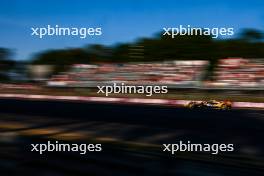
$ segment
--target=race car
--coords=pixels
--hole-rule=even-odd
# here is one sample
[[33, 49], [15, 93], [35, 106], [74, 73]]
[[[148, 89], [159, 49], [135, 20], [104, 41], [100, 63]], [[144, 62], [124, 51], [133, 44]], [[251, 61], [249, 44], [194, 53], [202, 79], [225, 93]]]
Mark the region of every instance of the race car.
[[229, 101], [222, 101], [210, 100], [208, 101], [192, 101], [187, 104], [187, 107], [191, 109], [199, 109], [197, 108], [204, 109], [212, 109], [227, 110], [231, 109], [232, 105], [233, 104]]

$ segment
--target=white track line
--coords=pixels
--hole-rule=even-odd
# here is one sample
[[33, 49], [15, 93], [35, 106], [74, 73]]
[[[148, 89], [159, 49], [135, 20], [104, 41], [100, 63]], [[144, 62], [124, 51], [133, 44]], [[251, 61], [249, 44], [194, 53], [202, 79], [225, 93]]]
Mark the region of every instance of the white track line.
[[[136, 98], [124, 98], [104, 97], [96, 97], [76, 96], [63, 96], [43, 95], [38, 95], [18, 94], [0, 94], [0, 98], [13, 98], [24, 99], [45, 100], [55, 100], [74, 101], [95, 102], [100, 102], [121, 103], [142, 104], [166, 105], [179, 106], [183, 106], [189, 103], [192, 100], [178, 100], [160, 99], [156, 99]], [[248, 102], [232, 102], [232, 107], [239, 108], [264, 108], [264, 103]]]

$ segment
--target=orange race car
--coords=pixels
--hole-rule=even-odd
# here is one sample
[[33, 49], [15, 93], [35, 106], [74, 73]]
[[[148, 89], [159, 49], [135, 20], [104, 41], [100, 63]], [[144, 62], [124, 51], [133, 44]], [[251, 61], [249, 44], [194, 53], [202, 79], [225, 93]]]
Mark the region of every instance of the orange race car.
[[231, 109], [232, 105], [231, 101], [222, 101], [211, 100], [207, 101], [193, 101], [189, 102], [186, 106], [191, 109], [195, 109], [199, 108], [204, 109], [212, 109], [227, 110]]

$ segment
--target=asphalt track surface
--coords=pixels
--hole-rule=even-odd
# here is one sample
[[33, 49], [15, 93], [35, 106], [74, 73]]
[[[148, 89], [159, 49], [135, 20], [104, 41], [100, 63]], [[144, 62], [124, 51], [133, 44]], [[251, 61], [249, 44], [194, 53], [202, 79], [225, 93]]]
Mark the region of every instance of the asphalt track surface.
[[[264, 175], [264, 111], [246, 109], [225, 111], [211, 110], [192, 110], [165, 106], [116, 104], [104, 103], [71, 102], [57, 101], [40, 101], [5, 99], [0, 99], [0, 169], [1, 175], [125, 175], [232, 175]], [[69, 152], [59, 153], [48, 153], [41, 155], [30, 151], [30, 143], [46, 143], [48, 140], [55, 140], [84, 143], [97, 142], [103, 144], [103, 151], [99, 153], [94, 152], [84, 155]], [[176, 143], [181, 140], [196, 143], [233, 143], [236, 151], [230, 153], [226, 152], [213, 155], [208, 153], [190, 152], [180, 152], [174, 155], [162, 151], [162, 143]]]

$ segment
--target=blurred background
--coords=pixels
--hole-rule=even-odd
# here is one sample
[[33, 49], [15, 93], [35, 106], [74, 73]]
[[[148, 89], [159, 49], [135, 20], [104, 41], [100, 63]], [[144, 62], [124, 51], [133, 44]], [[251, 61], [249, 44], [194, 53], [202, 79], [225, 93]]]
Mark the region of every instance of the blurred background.
[[[60, 1], [47, 0], [43, 2], [15, 0], [2, 0], [0, 4], [0, 145], [0, 175], [83, 175], [239, 175], [263, 175], [264, 152], [263, 133], [263, 109], [252, 108], [223, 111], [192, 110], [171, 106], [167, 107], [161, 106], [118, 104], [103, 102], [81, 102], [42, 100], [35, 101], [18, 98], [8, 98], [9, 94], [88, 96], [105, 96], [97, 93], [97, 85], [108, 85], [114, 82], [132, 85], [167, 85], [170, 91], [166, 94], [155, 94], [150, 97], [139, 94], [114, 94], [109, 97], [156, 98], [179, 100], [230, 100], [234, 102], [243, 102], [264, 103], [264, 0], [239, 1], [186, 0], [176, 1], [129, 0], [73, 1], [68, 0]], [[72, 143], [103, 143], [103, 152], [81, 156], [75, 153], [51, 153], [44, 156], [29, 152], [28, 146], [32, 143], [46, 143], [49, 140], [56, 140]], [[235, 153], [224, 153], [214, 156], [207, 153], [179, 153], [176, 157], [160, 151], [162, 143], [176, 143], [180, 140], [189, 140], [195, 143], [234, 143]], [[102, 27], [102, 36], [90, 36], [84, 39], [74, 36], [46, 36], [41, 39], [30, 35], [32, 27], [47, 27], [47, 25], [66, 27]], [[220, 36], [215, 39], [210, 36], [166, 36], [162, 35], [164, 27], [177, 27], [181, 25], [206, 28], [234, 28], [234, 36]]]
[[[201, 99], [210, 97], [210, 91], [223, 91], [236, 101], [242, 99], [236, 96], [241, 93], [241, 97], [245, 97], [247, 93], [252, 93], [256, 101], [263, 101], [259, 96], [259, 92], [263, 90], [263, 57], [264, 53], [263, 32], [263, 2], [257, 0], [250, 3], [236, 1], [230, 2], [226, 1], [216, 2], [205, 0], [198, 2], [183, 1], [179, 2], [169, 1], [165, 4], [161, 1], [153, 2], [146, 0], [141, 2], [127, 1], [122, 3], [115, 1], [100, 3], [93, 3], [82, 1], [72, 4], [69, 0], [62, 4], [57, 2], [48, 1], [40, 6], [33, 1], [25, 3], [14, 1], [3, 1], [1, 5], [0, 31], [1, 88], [10, 88], [15, 83], [18, 88], [20, 84], [30, 86], [40, 86], [48, 92], [57, 87], [72, 88], [76, 94], [94, 94], [93, 88], [100, 83], [107, 84], [113, 82], [123, 82], [131, 84], [160, 84], [167, 85], [171, 89], [169, 97], [186, 99], [190, 95]], [[49, 25], [58, 25], [62, 27], [101, 27], [103, 35], [99, 36], [93, 36], [83, 39], [72, 36], [46, 36], [41, 39], [37, 37], [31, 36], [31, 27], [45, 27]], [[219, 36], [216, 40], [209, 36], [178, 36], [174, 38], [162, 35], [164, 27], [176, 27], [189, 24], [195, 27], [219, 27], [234, 28], [234, 36]], [[185, 97], [175, 97], [177, 90], [179, 95], [186, 94]], [[190, 94], [186, 93], [187, 88]]]

